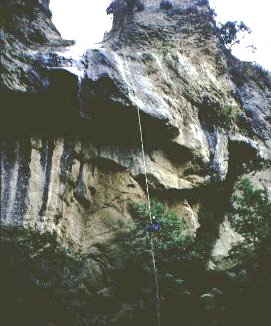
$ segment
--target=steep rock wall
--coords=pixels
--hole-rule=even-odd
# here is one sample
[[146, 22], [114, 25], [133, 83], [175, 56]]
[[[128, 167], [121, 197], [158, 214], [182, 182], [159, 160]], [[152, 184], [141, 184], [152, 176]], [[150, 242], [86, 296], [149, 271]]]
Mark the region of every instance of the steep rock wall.
[[[116, 1], [110, 7], [115, 16], [112, 30], [102, 49], [89, 50], [79, 63], [52, 53], [48, 47], [31, 54], [30, 60], [24, 59], [28, 67], [42, 72], [38, 80], [43, 82], [23, 95], [14, 91], [20, 89], [26, 92], [25, 81], [30, 85], [28, 72], [24, 82], [20, 76], [15, 53], [10, 54], [9, 47], [16, 32], [10, 29], [6, 33], [4, 53], [12, 55], [10, 60], [17, 73], [3, 73], [2, 89], [11, 93], [5, 96], [10, 105], [2, 108], [2, 114], [6, 119], [3, 133], [32, 135], [42, 133], [63, 136], [68, 133], [76, 138], [77, 146], [82, 147], [81, 137], [88, 138], [98, 159], [129, 173], [137, 186], [143, 185], [143, 167], [140, 149], [136, 109], [141, 110], [148, 171], [151, 189], [163, 196], [170, 191], [181, 197], [183, 191], [200, 188], [215, 183], [225, 181], [228, 171], [231, 147], [235, 151], [242, 150], [252, 159], [268, 159], [270, 155], [268, 119], [270, 112], [270, 89], [263, 82], [264, 77], [256, 81], [249, 78], [240, 85], [235, 83], [225, 55], [219, 47], [210, 10], [204, 1], [186, 2], [174, 2], [170, 10], [161, 9], [157, 1], [145, 1], [143, 10], [138, 10], [134, 2]], [[27, 204], [23, 198], [25, 210], [15, 206], [15, 188], [32, 175], [39, 174], [34, 178], [40, 178], [40, 189], [46, 192], [41, 205], [47, 206], [46, 200], [50, 197], [50, 190], [57, 198], [56, 191], [60, 186], [65, 188], [60, 179], [66, 168], [60, 173], [61, 162], [63, 155], [70, 163], [73, 159], [64, 148], [57, 150], [53, 146], [54, 140], [44, 140], [49, 143], [37, 149], [32, 147], [33, 140], [28, 139], [29, 152], [26, 166], [31, 171], [20, 179], [19, 160], [26, 161], [19, 154], [20, 142], [16, 145], [14, 166], [2, 164], [2, 190], [5, 194], [2, 201], [3, 220], [12, 226], [12, 210], [20, 212], [21, 225], [29, 216]], [[40, 17], [41, 23], [37, 23], [39, 34], [47, 23], [48, 32], [45, 45], [59, 38], [45, 11], [35, 9], [35, 17]], [[241, 114], [233, 126], [224, 126], [218, 113], [226, 106], [241, 106]], [[19, 43], [20, 57], [24, 57], [25, 49], [37, 44], [33, 41], [29, 44], [28, 30], [26, 24], [22, 31], [26, 33]], [[55, 200], [46, 215], [59, 214], [59, 200]], [[14, 129], [13, 116], [16, 112], [21, 119], [18, 126]], [[43, 215], [45, 211], [32, 206], [33, 214]], [[81, 176], [84, 163], [79, 161], [75, 165]], [[78, 216], [79, 225], [83, 224], [81, 212], [71, 213]], [[31, 11], [30, 5], [21, 7], [17, 7], [27, 13]], [[41, 161], [41, 166], [36, 166], [35, 159]], [[50, 184], [59, 177], [58, 185]], [[81, 184], [74, 175], [74, 182]], [[4, 172], [7, 165], [11, 171]], [[8, 182], [14, 183], [13, 187], [8, 186]], [[9, 12], [3, 19], [11, 17]], [[6, 61], [2, 60], [4, 70]], [[55, 138], [58, 144], [62, 140]], [[236, 66], [240, 63], [232, 61]], [[47, 217], [53, 221], [53, 216]]]
[[[1, 27], [3, 55], [1, 59], [1, 95], [5, 103], [1, 108], [1, 226], [8, 243], [19, 232], [42, 235], [53, 234], [61, 246], [85, 257], [80, 274], [83, 280], [79, 286], [86, 295], [112, 296], [108, 271], [122, 265], [120, 245], [116, 239], [119, 231], [129, 226], [132, 219], [128, 203], [146, 200], [143, 163], [137, 117], [137, 108], [141, 114], [143, 128], [148, 178], [151, 194], [163, 200], [181, 216], [185, 217], [199, 239], [208, 237], [213, 261], [218, 264], [238, 237], [233, 234], [224, 218], [235, 181], [237, 177], [252, 170], [265, 170], [259, 163], [265, 160], [265, 167], [270, 159], [270, 123], [271, 109], [270, 76], [257, 67], [239, 62], [221, 48], [217, 39], [211, 11], [206, 1], [172, 1], [172, 8], [167, 10], [160, 7], [160, 1], [133, 1], [115, 0], [108, 10], [114, 14], [113, 27], [100, 49], [89, 49], [81, 60], [68, 59], [61, 53], [69, 42], [63, 41], [51, 22], [47, 2], [1, 2]], [[225, 107], [239, 107], [240, 111], [233, 124], [225, 124], [221, 113]], [[211, 212], [200, 225], [197, 217], [203, 205]], [[71, 283], [68, 293], [79, 285]], [[49, 242], [39, 248], [42, 253]]]

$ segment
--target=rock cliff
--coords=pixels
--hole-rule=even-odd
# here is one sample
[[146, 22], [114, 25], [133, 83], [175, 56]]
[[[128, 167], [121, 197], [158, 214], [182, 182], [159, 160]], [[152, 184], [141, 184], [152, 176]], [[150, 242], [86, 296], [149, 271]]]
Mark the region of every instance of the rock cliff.
[[[180, 215], [184, 216], [199, 239], [209, 238], [209, 263], [212, 269], [221, 268], [222, 260], [238, 237], [224, 220], [235, 181], [241, 175], [247, 174], [255, 184], [260, 184], [263, 176], [269, 185], [271, 95], [270, 75], [252, 64], [240, 62], [224, 49], [219, 42], [212, 12], [206, 0], [172, 0], [169, 8], [161, 6], [160, 1], [150, 0], [115, 0], [107, 10], [114, 15], [113, 28], [106, 37], [100, 49], [88, 49], [81, 60], [67, 59], [64, 49], [73, 42], [63, 40], [51, 21], [48, 1], [0, 1], [1, 38], [1, 80], [0, 91], [2, 102], [0, 114], [1, 152], [1, 231], [6, 253], [1, 253], [6, 265], [19, 271], [30, 282], [23, 269], [24, 262], [30, 262], [29, 271], [37, 256], [37, 270], [30, 278], [34, 285], [54, 294], [55, 298], [39, 297], [40, 303], [49, 301], [49, 310], [69, 303], [76, 312], [65, 325], [103, 325], [90, 314], [92, 308], [98, 317], [106, 312], [92, 307], [94, 302], [86, 303], [89, 297], [95, 301], [114, 296], [109, 272], [122, 265], [121, 246], [117, 240], [118, 233], [133, 221], [128, 203], [146, 200], [144, 170], [137, 117], [138, 108], [142, 119], [148, 179], [151, 195], [165, 202]], [[44, 313], [22, 321], [28, 325], [62, 325], [64, 319], [46, 320]], [[123, 302], [117, 313], [107, 324], [121, 325], [122, 315], [128, 318], [130, 308]], [[57, 262], [50, 251], [60, 249], [62, 262]], [[207, 208], [209, 214], [198, 220], [202, 207]], [[20, 284], [15, 292], [20, 302], [22, 289]], [[49, 273], [38, 275], [44, 264]], [[24, 325], [16, 320], [13, 325]]]

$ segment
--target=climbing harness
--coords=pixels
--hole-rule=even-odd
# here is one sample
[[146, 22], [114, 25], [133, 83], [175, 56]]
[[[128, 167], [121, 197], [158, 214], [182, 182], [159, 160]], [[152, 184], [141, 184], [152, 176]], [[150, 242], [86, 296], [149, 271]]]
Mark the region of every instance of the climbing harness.
[[[150, 223], [152, 223], [153, 219], [151, 211], [151, 204], [149, 190], [147, 171], [147, 167], [146, 162], [144, 145], [143, 132], [140, 111], [139, 107], [137, 105], [137, 114], [139, 130], [140, 136], [141, 148], [144, 170], [145, 180], [145, 184], [147, 196], [148, 208]], [[160, 295], [158, 279], [158, 271], [155, 256], [153, 239], [151, 235], [150, 239], [150, 243], [152, 260], [154, 276], [156, 292], [156, 303], [157, 325], [161, 326], [160, 305]], [[130, 78], [131, 82], [131, 87], [134, 94], [135, 94], [135, 86], [129, 66], [125, 54], [122, 53]]]

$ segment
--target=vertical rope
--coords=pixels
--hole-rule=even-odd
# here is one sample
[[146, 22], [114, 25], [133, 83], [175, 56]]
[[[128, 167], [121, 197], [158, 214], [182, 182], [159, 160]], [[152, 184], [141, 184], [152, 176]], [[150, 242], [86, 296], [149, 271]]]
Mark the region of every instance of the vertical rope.
[[[143, 133], [141, 117], [139, 108], [137, 105], [137, 114], [139, 129], [141, 146], [141, 150], [142, 154], [144, 170], [145, 180], [145, 185], [146, 189], [148, 206], [149, 216], [150, 222], [152, 222], [151, 204], [149, 190], [146, 161], [144, 145]], [[156, 306], [157, 322], [158, 326], [161, 326], [160, 302], [160, 295], [158, 277], [158, 271], [156, 263], [154, 248], [153, 238], [151, 236], [150, 238], [151, 253], [152, 259], [153, 269], [155, 284], [156, 296], [155, 298], [156, 302]], [[133, 80], [132, 75], [127, 62], [126, 56], [123, 53], [124, 60], [126, 64], [127, 70], [129, 73], [132, 88], [134, 95], [135, 93], [135, 85]]]

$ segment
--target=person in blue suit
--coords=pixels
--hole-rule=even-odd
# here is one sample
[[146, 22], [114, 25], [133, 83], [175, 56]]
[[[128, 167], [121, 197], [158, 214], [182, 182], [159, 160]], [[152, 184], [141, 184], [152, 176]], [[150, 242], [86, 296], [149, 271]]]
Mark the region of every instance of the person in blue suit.
[[152, 216], [151, 224], [148, 227], [147, 225], [146, 231], [153, 232], [158, 232], [160, 229], [160, 225], [157, 220], [155, 216]]

